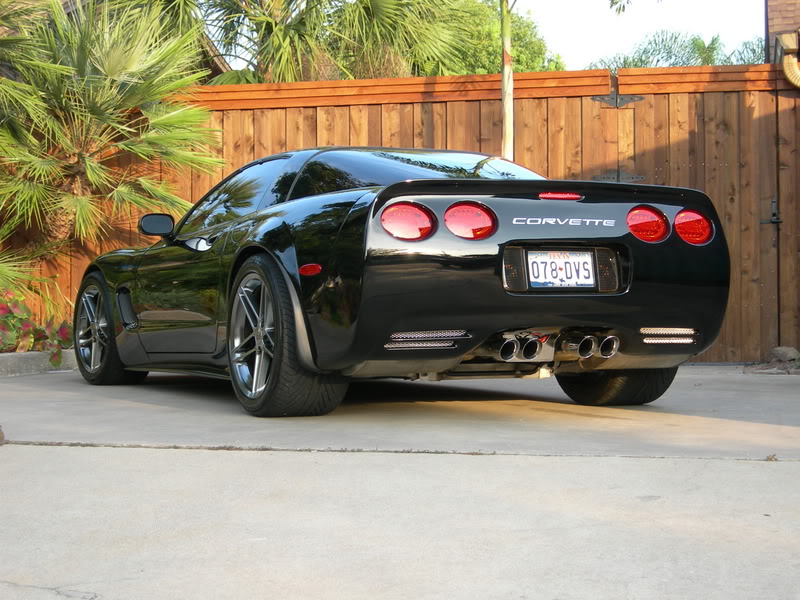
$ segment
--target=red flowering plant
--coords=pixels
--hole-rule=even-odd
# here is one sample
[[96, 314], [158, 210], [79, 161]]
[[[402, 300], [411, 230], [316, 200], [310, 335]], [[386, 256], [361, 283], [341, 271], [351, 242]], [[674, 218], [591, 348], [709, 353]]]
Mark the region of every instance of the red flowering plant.
[[43, 351], [50, 352], [50, 362], [55, 368], [62, 363], [62, 351], [72, 345], [72, 326], [65, 321], [57, 326], [52, 318], [47, 321], [44, 326], [37, 325], [32, 319], [32, 313], [29, 307], [24, 303], [24, 296], [9, 290], [0, 292], [0, 353], [9, 352]]

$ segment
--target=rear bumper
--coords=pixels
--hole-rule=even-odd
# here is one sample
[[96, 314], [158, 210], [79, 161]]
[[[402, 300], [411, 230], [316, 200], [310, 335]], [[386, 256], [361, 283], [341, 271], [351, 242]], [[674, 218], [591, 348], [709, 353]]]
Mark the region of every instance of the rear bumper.
[[[391, 374], [399, 368], [388, 364], [399, 361], [420, 362], [457, 361], [500, 331], [526, 329], [550, 335], [573, 331], [602, 335], [616, 335], [621, 341], [619, 352], [611, 359], [586, 361], [586, 368], [638, 368], [674, 366], [707, 349], [718, 336], [728, 296], [727, 285], [683, 281], [679, 277], [655, 282], [638, 275], [635, 269], [628, 289], [618, 294], [531, 294], [511, 293], [504, 290], [497, 254], [470, 266], [451, 263], [441, 257], [439, 262], [410, 257], [381, 258], [372, 256], [362, 285], [366, 296], [361, 305], [357, 322], [345, 331], [337, 332], [335, 326], [317, 327], [317, 342], [323, 341], [326, 334], [333, 338], [319, 364], [322, 369], [344, 370], [365, 361], [386, 361]], [[453, 348], [422, 350], [389, 350], [385, 348], [394, 332], [463, 329], [471, 337], [455, 340]], [[645, 344], [639, 329], [645, 327], [678, 327], [698, 330], [695, 344]]]

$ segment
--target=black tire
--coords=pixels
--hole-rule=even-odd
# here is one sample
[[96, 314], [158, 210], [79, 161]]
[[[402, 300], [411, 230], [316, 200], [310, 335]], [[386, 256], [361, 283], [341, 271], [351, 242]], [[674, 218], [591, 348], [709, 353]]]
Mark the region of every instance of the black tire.
[[[298, 354], [294, 309], [286, 281], [281, 271], [267, 255], [259, 254], [247, 259], [237, 274], [230, 295], [228, 310], [228, 333], [227, 350], [233, 388], [244, 409], [252, 415], [260, 417], [315, 416], [329, 413], [338, 407], [347, 390], [348, 384], [347, 379], [337, 374], [321, 374], [308, 371], [301, 365]], [[234, 334], [232, 317], [235, 303], [239, 301], [237, 294], [243, 281], [254, 274], [266, 283], [272, 304], [274, 329], [272, 333], [273, 351], [264, 389], [253, 397], [248, 397], [249, 392], [234, 364]]]
[[623, 406], [642, 405], [652, 402], [662, 396], [670, 386], [679, 367], [672, 368], [616, 371], [601, 371], [570, 375], [557, 375], [556, 378], [560, 386], [570, 399], [579, 404], [597, 406]]
[[[73, 318], [73, 339], [74, 349], [79, 370], [86, 381], [93, 385], [112, 385], [135, 384], [141, 383], [149, 374], [145, 371], [135, 371], [127, 370], [120, 358], [113, 333], [115, 330], [114, 315], [111, 309], [111, 296], [103, 276], [98, 272], [94, 272], [87, 275], [82, 282], [78, 292]], [[79, 344], [81, 304], [84, 293], [88, 288], [96, 288], [102, 297], [102, 303], [100, 312], [106, 323], [104, 339], [105, 344], [97, 370], [91, 370], [91, 365], [87, 366], [81, 354], [81, 348]]]

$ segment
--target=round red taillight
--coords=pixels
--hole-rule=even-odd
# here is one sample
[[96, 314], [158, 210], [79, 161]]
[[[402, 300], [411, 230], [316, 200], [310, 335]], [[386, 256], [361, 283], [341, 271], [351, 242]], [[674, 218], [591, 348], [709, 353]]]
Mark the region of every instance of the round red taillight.
[[460, 202], [449, 207], [445, 212], [444, 221], [447, 228], [458, 237], [474, 240], [479, 240], [487, 238], [495, 232], [497, 220], [493, 212], [483, 205], [472, 202]]
[[396, 202], [382, 211], [381, 218], [381, 223], [385, 230], [395, 238], [407, 241], [418, 241], [429, 237], [435, 229], [435, 217], [428, 209], [420, 205], [409, 202]]
[[627, 216], [627, 224], [629, 229], [634, 236], [643, 241], [652, 243], [661, 241], [665, 239], [669, 233], [669, 224], [665, 215], [659, 211], [653, 208], [645, 206], [640, 206], [631, 210]]
[[710, 241], [713, 236], [713, 226], [709, 219], [697, 212], [692, 210], [683, 210], [676, 215], [674, 222], [674, 228], [678, 235], [685, 241], [694, 245], [703, 245]]

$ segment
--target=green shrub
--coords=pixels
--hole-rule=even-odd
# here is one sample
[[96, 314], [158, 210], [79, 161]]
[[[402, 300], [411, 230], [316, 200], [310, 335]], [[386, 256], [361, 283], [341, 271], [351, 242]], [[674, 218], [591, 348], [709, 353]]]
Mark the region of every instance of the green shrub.
[[0, 353], [11, 352], [45, 351], [50, 353], [50, 362], [55, 368], [62, 363], [62, 350], [72, 346], [72, 326], [65, 321], [56, 327], [54, 320], [50, 318], [44, 326], [37, 325], [32, 319], [32, 310], [24, 303], [24, 298], [21, 294], [8, 290], [0, 292]]

